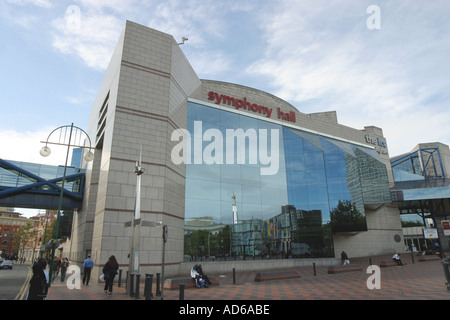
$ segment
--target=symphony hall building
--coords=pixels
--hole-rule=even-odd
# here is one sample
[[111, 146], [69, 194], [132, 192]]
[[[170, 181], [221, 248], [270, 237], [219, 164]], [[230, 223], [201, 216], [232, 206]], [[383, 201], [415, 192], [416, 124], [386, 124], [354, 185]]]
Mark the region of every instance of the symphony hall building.
[[[312, 262], [327, 264], [337, 261], [343, 249], [351, 257], [403, 252], [405, 248], [398, 206], [392, 202], [391, 189], [394, 183], [386, 140], [381, 129], [373, 126], [357, 129], [338, 124], [336, 112], [303, 113], [287, 102], [269, 93], [241, 85], [199, 78], [172, 35], [127, 21], [91, 111], [87, 132], [95, 143], [95, 160], [88, 164], [83, 208], [74, 217], [72, 251], [78, 254], [73, 260], [81, 263], [90, 251], [97, 267], [103, 265], [111, 255], [115, 255], [122, 269], [129, 267], [130, 243], [134, 228], [130, 225], [140, 199], [140, 214], [137, 251], [133, 253], [139, 263], [141, 273], [160, 273], [163, 260], [166, 275], [187, 275], [194, 262], [201, 261], [208, 272], [228, 271], [237, 266], [240, 270], [295, 266]], [[140, 164], [144, 171], [139, 177], [134, 171], [142, 153]], [[167, 226], [167, 242], [163, 240], [163, 226]], [[136, 197], [140, 177], [140, 194]]]

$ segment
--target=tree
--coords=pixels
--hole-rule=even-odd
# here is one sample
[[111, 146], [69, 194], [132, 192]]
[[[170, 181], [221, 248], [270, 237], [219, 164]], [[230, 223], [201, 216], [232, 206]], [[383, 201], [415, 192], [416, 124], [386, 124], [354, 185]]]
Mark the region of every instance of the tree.
[[25, 246], [26, 248], [27, 244], [33, 247], [33, 253], [36, 246], [36, 238], [38, 231], [31, 222], [28, 222], [25, 226], [20, 228], [18, 232], [16, 232], [14, 236], [14, 240], [20, 250], [20, 246], [22, 246], [22, 255], [24, 254]]
[[367, 226], [365, 217], [359, 212], [354, 203], [348, 200], [339, 200], [337, 207], [333, 209], [330, 213], [331, 229], [333, 233], [341, 232], [367, 231]]

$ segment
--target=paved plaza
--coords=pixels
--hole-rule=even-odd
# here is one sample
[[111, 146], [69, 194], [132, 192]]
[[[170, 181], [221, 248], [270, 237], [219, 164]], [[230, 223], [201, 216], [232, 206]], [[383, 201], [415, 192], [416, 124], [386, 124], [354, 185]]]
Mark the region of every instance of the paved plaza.
[[[351, 264], [359, 264], [363, 270], [332, 274], [328, 274], [328, 266], [316, 266], [314, 275], [314, 266], [291, 269], [300, 274], [301, 278], [255, 282], [254, 280], [257, 272], [243, 272], [236, 270], [234, 284], [232, 271], [222, 274], [215, 274], [209, 275], [219, 281], [219, 285], [201, 289], [191, 288], [184, 290], [184, 300], [233, 300], [237, 301], [248, 300], [390, 300], [450, 300], [450, 291], [446, 289], [444, 269], [440, 260], [419, 262], [418, 257], [407, 254], [401, 256], [406, 265], [380, 268], [380, 289], [368, 289], [367, 282], [372, 273], [367, 273], [367, 269], [370, 264], [379, 265], [382, 260], [391, 259], [387, 257], [362, 258], [353, 260]], [[103, 290], [103, 284], [93, 283], [88, 286], [81, 285], [81, 289], [68, 289], [65, 284], [61, 284], [58, 277], [49, 290], [47, 300], [136, 300], [127, 295], [123, 286], [119, 287], [115, 283], [112, 295], [106, 295]], [[180, 296], [179, 290], [173, 290], [163, 289], [163, 300], [179, 300]], [[144, 282], [141, 278], [140, 293], [140, 300], [144, 300]], [[154, 295], [153, 300], [161, 300], [161, 296], [155, 296], [156, 290], [156, 285], [154, 282], [152, 291]]]

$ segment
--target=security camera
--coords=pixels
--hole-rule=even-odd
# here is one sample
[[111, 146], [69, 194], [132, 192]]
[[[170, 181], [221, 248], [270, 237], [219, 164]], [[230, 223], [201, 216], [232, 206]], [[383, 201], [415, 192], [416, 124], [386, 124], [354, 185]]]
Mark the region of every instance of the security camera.
[[182, 42], [180, 43], [178, 43], [178, 45], [182, 45], [183, 44], [190, 39], [186, 38], [187, 37], [182, 37]]

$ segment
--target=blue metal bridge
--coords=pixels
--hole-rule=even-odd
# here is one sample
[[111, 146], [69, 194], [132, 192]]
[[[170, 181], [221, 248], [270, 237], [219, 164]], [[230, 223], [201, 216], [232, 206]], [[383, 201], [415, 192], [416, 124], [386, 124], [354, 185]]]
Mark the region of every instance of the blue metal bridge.
[[[42, 209], [57, 210], [58, 206], [64, 170], [64, 166], [55, 166], [7, 160], [0, 159], [0, 206], [7, 207], [37, 208]], [[82, 208], [84, 186], [85, 182], [85, 170], [73, 167], [67, 167], [66, 177], [64, 187], [62, 206], [62, 210], [75, 210]]]
[[[414, 219], [418, 217], [422, 219], [424, 225], [427, 218], [432, 219], [434, 228], [438, 227], [438, 223], [437, 216], [441, 219], [447, 219], [450, 214], [450, 179], [447, 179], [439, 148], [433, 147], [431, 148], [419, 148], [415, 151], [408, 154], [392, 158], [391, 163], [394, 177], [395, 185], [391, 190], [393, 201], [397, 203], [400, 213], [402, 217], [408, 216]], [[443, 243], [439, 235], [439, 244], [442, 249]]]

